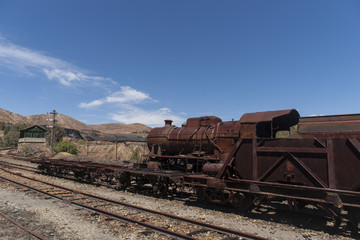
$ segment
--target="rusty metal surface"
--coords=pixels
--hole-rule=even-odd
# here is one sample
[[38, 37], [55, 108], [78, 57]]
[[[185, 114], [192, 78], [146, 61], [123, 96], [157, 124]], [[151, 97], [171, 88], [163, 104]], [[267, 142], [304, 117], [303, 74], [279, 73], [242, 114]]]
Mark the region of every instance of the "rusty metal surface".
[[298, 133], [303, 135], [308, 134], [308, 135], [312, 134], [312, 135], [316, 134], [329, 135], [342, 135], [355, 134], [359, 134], [360, 130], [360, 114], [351, 114], [349, 115], [339, 115], [323, 116], [305, 117], [301, 117], [298, 125]]
[[[257, 135], [261, 136], [269, 135], [270, 137], [274, 135], [274, 129], [281, 130], [289, 130], [290, 127], [298, 123], [299, 115], [295, 109], [290, 110], [274, 111], [244, 114], [239, 121], [233, 121], [223, 122], [220, 118], [212, 116], [208, 116], [188, 119], [185, 127], [178, 127], [172, 126], [167, 119], [164, 127], [152, 129], [147, 137], [147, 141], [151, 154], [164, 155], [184, 155], [188, 154], [199, 155], [210, 154], [225, 161], [227, 157], [221, 154], [228, 154], [231, 150], [233, 145], [240, 136], [250, 138]], [[270, 126], [264, 126], [264, 122]]]
[[299, 116], [300, 116], [298, 112], [294, 109], [293, 109], [288, 110], [270, 111], [252, 113], [248, 113], [243, 115], [240, 119], [240, 123], [244, 124], [245, 123], [253, 123], [266, 122], [270, 122], [277, 118], [283, 118], [285, 119], [293, 125], [297, 124]]
[[221, 170], [223, 167], [224, 163], [206, 163], [203, 167], [203, 172], [208, 175], [210, 176], [214, 176], [218, 174]]
[[[298, 184], [323, 188], [334, 188], [339, 189], [360, 191], [360, 182], [357, 177], [357, 173], [360, 169], [360, 146], [359, 139], [331, 139], [315, 140], [310, 138], [308, 139], [275, 139], [252, 141], [244, 141], [237, 153], [234, 165], [237, 175], [243, 179], [270, 182], [282, 182], [292, 184]], [[254, 160], [258, 161], [255, 167]]]
[[215, 157], [220, 158], [221, 153], [227, 150], [233, 142], [233, 138], [238, 138], [240, 135], [239, 123], [233, 121], [227, 122], [223, 122], [220, 118], [213, 116], [204, 116], [206, 117], [190, 118], [188, 119], [186, 125], [183, 127], [170, 126], [167, 121], [164, 127], [152, 129], [147, 138], [148, 147], [152, 154], [161, 155], [184, 155], [191, 154], [199, 156], [205, 154], [209, 154]]

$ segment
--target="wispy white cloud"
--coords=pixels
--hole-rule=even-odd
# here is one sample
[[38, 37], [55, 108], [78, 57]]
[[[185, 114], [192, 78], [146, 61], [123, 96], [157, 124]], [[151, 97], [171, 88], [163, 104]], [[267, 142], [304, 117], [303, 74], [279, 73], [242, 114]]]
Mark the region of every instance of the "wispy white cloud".
[[79, 107], [82, 108], [90, 108], [100, 106], [104, 104], [104, 101], [102, 100], [94, 100], [88, 103], [85, 103], [83, 102], [79, 104]]
[[175, 125], [179, 126], [186, 120], [180, 116], [175, 114], [168, 108], [163, 108], [156, 110], [146, 110], [138, 108], [132, 105], [128, 105], [123, 110], [118, 112], [119, 113], [114, 113], [110, 114], [110, 118], [115, 121], [125, 123], [127, 124], [132, 123], [142, 123], [151, 127], [162, 126], [165, 119], [169, 119], [173, 120]]
[[80, 109], [81, 108], [90, 108], [100, 106], [106, 103], [125, 104], [137, 104], [142, 102], [146, 100], [151, 100], [152, 98], [147, 94], [143, 92], [134, 89], [128, 86], [121, 86], [119, 91], [115, 92], [104, 98], [91, 101], [91, 102], [86, 103], [84, 102], [79, 104]]
[[166, 119], [170, 119], [174, 121], [174, 125], [175, 124], [179, 125], [184, 122], [184, 118], [180, 117], [179, 115], [175, 114], [168, 108], [162, 108], [155, 110], [149, 110], [141, 109], [135, 105], [140, 104], [147, 102], [158, 102], [151, 98], [148, 94], [134, 89], [128, 86], [122, 86], [119, 91], [113, 93], [106, 97], [88, 102], [84, 102], [79, 104], [80, 108], [92, 109], [98, 107], [102, 105], [113, 105], [112, 109], [117, 109], [117, 113], [109, 113], [110, 119], [114, 121], [123, 123], [127, 124], [134, 123], [142, 123], [152, 127], [159, 126], [163, 125], [163, 121]]
[[140, 91], [134, 89], [128, 86], [122, 86], [120, 91], [118, 91], [112, 94], [106, 98], [106, 101], [110, 103], [140, 103], [146, 100], [151, 100], [150, 96], [147, 94]]
[[12, 70], [16, 70], [16, 72], [28, 75], [34, 75], [43, 74], [49, 79], [56, 80], [63, 85], [67, 86], [71, 86], [76, 83], [89, 83], [98, 84], [105, 81], [112, 82], [112, 80], [108, 78], [97, 76], [88, 75], [84, 71], [73, 65], [63, 60], [48, 56], [44, 53], [29, 49], [12, 43], [8, 41], [3, 37], [0, 36], [0, 66], [5, 67]]
[[132, 88], [129, 86], [121, 86], [110, 78], [90, 75], [85, 71], [70, 63], [60, 59], [52, 57], [42, 52], [23, 47], [10, 42], [0, 34], [0, 66], [4, 69], [9, 69], [17, 73], [33, 76], [43, 76], [50, 80], [53, 80], [65, 86], [100, 86], [105, 90], [117, 88], [121, 90], [111, 93], [107, 96], [87, 102], [83, 102], [78, 105], [81, 108], [90, 110], [97, 107], [107, 104], [111, 105], [111, 110], [108, 116], [114, 121], [125, 123], [142, 123], [151, 126], [157, 126], [162, 125], [164, 119], [173, 119], [175, 124], [180, 124], [185, 120], [177, 114], [172, 113], [170, 109], [166, 108], [161, 108], [157, 110], [145, 110], [138, 107], [137, 104], [150, 103], [158, 102], [148, 94]]

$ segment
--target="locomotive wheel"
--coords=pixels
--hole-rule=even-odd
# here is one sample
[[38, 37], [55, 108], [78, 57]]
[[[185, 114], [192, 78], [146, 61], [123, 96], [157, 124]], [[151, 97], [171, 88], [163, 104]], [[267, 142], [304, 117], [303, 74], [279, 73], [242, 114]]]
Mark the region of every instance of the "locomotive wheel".
[[253, 199], [252, 195], [248, 194], [249, 193], [231, 192], [230, 201], [233, 206], [237, 209], [241, 211], [244, 211], [250, 209], [252, 206], [253, 208]]
[[306, 202], [302, 200], [288, 198], [287, 200], [288, 204], [290, 210], [297, 211], [305, 207], [306, 206]]
[[79, 180], [83, 180], [84, 176], [84, 173], [81, 171], [74, 171], [74, 177]]
[[128, 188], [131, 184], [131, 182], [130, 175], [125, 173], [121, 173], [118, 177], [117, 175], [116, 189], [124, 189]]
[[167, 182], [163, 182], [159, 184], [159, 186], [158, 191], [160, 195], [167, 195], [168, 193], [168, 186]]
[[177, 190], [178, 187], [176, 183], [172, 181], [170, 184], [170, 187], [173, 194], [174, 194], [178, 191]]
[[52, 171], [51, 171], [50, 167], [46, 167], [45, 169], [45, 173], [49, 175], [52, 175]]
[[220, 204], [226, 204], [229, 200], [229, 193], [225, 193], [223, 190], [215, 189], [209, 189], [209, 193], [207, 190], [207, 194], [209, 194], [209, 196], [208, 196], [211, 203]]
[[197, 187], [195, 190], [197, 198], [200, 202], [205, 202], [205, 203], [209, 202], [209, 199], [205, 191], [205, 189], [201, 187]]
[[160, 179], [157, 181], [152, 183], [153, 189], [153, 193], [156, 194], [163, 195], [167, 195], [168, 191], [168, 187], [169, 187], [167, 182], [160, 181], [162, 180]]
[[342, 222], [341, 214], [342, 208], [338, 208], [334, 206], [331, 204], [321, 204], [322, 207], [327, 215], [331, 217], [332, 220], [333, 218], [334, 224], [334, 228], [337, 229], [339, 228]]
[[140, 190], [143, 189], [145, 183], [145, 179], [141, 176], [140, 176], [136, 178], [136, 188]]
[[89, 172], [85, 177], [85, 181], [88, 183], [93, 183], [95, 181], [95, 177], [93, 173], [91, 172]]

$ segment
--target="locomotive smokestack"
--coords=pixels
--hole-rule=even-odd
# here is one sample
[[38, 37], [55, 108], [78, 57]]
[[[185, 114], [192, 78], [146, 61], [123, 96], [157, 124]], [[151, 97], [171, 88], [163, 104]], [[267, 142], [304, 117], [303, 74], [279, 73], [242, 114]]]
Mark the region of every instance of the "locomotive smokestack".
[[171, 120], [164, 120], [165, 122], [165, 126], [171, 126], [173, 121]]

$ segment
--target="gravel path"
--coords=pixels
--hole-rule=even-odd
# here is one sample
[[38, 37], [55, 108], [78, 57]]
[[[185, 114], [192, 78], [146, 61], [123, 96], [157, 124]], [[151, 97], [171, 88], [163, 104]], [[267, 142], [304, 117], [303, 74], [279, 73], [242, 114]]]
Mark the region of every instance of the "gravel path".
[[[203, 221], [209, 223], [247, 232], [271, 239], [320, 239], [353, 239], [345, 226], [341, 226], [340, 230], [334, 232], [331, 226], [332, 222], [321, 216], [305, 213], [298, 213], [284, 210], [281, 204], [274, 209], [274, 205], [255, 209], [248, 213], [239, 213], [230, 208], [218, 206], [201, 204], [190, 199], [176, 199], [170, 200], [123, 191], [117, 191], [107, 187], [90, 185], [48, 176], [16, 170], [27, 176], [33, 177], [67, 187], [76, 189], [97, 195], [177, 215]], [[85, 211], [51, 199], [40, 199], [20, 191], [16, 191], [7, 184], [0, 182], [0, 208], [11, 212], [15, 208], [21, 217], [33, 213], [34, 224], [40, 226], [41, 232], [51, 233], [51, 239], [120, 239], [131, 239], [154, 238], [154, 236], [143, 236], [139, 231], [127, 232], [122, 230], [117, 232], [92, 218], [87, 217]], [[10, 162], [20, 163], [16, 160], [6, 160]], [[6, 231], [2, 226], [0, 232]], [[32, 165], [30, 162], [25, 164]]]

